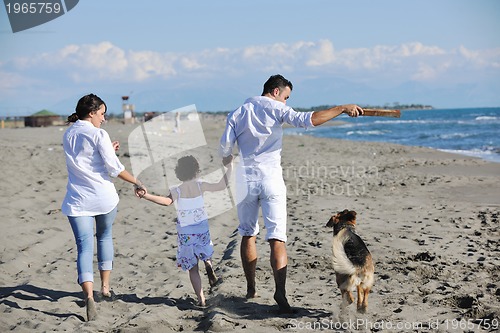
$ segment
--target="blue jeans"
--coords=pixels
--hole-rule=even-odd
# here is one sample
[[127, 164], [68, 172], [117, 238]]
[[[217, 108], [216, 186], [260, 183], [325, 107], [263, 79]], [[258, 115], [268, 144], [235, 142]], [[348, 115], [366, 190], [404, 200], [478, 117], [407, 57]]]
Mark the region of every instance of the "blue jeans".
[[75, 239], [77, 247], [77, 260], [78, 282], [80, 285], [84, 282], [93, 282], [93, 265], [94, 243], [94, 219], [96, 223], [97, 250], [98, 266], [98, 270], [112, 270], [112, 266], [114, 253], [112, 234], [112, 226], [117, 213], [117, 206], [110, 213], [94, 216], [68, 216]]

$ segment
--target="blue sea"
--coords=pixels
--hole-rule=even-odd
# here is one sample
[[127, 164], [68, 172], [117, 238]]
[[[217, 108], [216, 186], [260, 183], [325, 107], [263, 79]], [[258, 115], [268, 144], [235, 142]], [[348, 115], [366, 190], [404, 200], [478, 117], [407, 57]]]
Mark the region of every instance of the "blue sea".
[[467, 109], [442, 109], [420, 110], [402, 110], [400, 118], [366, 117], [352, 118], [342, 115], [335, 119], [345, 123], [338, 126], [320, 126], [309, 130], [290, 128], [284, 131], [288, 134], [305, 134], [320, 137], [365, 141], [387, 142], [410, 146], [417, 146], [433, 148], [443, 151], [482, 158], [486, 160], [500, 163], [500, 108], [471, 108]]

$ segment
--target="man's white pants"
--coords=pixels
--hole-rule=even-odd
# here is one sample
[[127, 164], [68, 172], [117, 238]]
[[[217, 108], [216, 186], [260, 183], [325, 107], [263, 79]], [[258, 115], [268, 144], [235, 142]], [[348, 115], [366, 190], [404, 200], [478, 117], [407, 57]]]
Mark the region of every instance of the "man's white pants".
[[275, 239], [286, 242], [287, 238], [286, 233], [287, 229], [286, 192], [286, 187], [281, 172], [274, 173], [273, 177], [265, 177], [261, 180], [238, 180], [236, 185], [237, 191], [237, 210], [240, 223], [238, 229], [241, 236], [256, 236], [259, 232], [259, 226], [258, 222], [259, 212], [259, 207], [262, 208], [262, 214], [266, 231], [265, 240]]

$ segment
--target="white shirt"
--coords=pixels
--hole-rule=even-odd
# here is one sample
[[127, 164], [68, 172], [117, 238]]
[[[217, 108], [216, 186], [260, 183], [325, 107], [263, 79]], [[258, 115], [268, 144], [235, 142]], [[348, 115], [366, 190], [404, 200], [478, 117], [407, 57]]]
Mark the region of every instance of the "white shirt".
[[67, 193], [62, 204], [62, 213], [68, 216], [94, 216], [108, 213], [118, 205], [119, 198], [114, 185], [110, 177], [115, 177], [125, 169], [117, 157], [108, 133], [104, 130], [96, 127], [88, 121], [79, 120], [66, 130], [63, 137], [63, 146], [65, 154], [68, 173]]
[[220, 141], [220, 153], [222, 157], [229, 156], [232, 152], [235, 142], [237, 142], [242, 159], [242, 167], [248, 169], [244, 172], [248, 175], [255, 174], [257, 169], [263, 172], [270, 172], [277, 167], [281, 168], [281, 156], [283, 131], [282, 124], [287, 123], [295, 127], [313, 127], [311, 119], [313, 112], [297, 112], [290, 107], [283, 103], [264, 96], [258, 96], [247, 99], [243, 105], [229, 114], [227, 118], [226, 127]]

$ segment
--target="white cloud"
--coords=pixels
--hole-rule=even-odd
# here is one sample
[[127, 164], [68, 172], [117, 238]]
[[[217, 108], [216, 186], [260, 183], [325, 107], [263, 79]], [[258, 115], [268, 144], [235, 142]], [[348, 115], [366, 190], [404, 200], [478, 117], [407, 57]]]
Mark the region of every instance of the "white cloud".
[[307, 66], [321, 66], [332, 63], [336, 60], [334, 47], [331, 41], [327, 40], [323, 40], [318, 43], [317, 48], [310, 51], [309, 59], [305, 62]]
[[486, 72], [500, 69], [500, 48], [487, 50], [470, 50], [463, 46], [450, 50], [417, 42], [398, 45], [379, 45], [368, 48], [335, 49], [333, 41], [321, 40], [316, 42], [300, 41], [293, 43], [278, 43], [267, 45], [255, 45], [238, 49], [220, 48], [208, 49], [193, 53], [164, 53], [147, 50], [136, 51], [123, 49], [109, 42], [87, 45], [69, 45], [59, 50], [30, 57], [17, 58], [5, 63], [0, 64], [0, 71], [4, 72], [0, 85], [4, 87], [22, 86], [22, 77], [33, 77], [49, 82], [51, 77], [66, 78], [76, 83], [89, 83], [100, 81], [109, 83], [118, 82], [133, 82], [142, 83], [149, 80], [169, 80], [173, 78], [185, 79], [191, 75], [217, 78], [228, 75], [244, 76], [262, 72], [280, 72], [335, 76], [353, 80], [362, 80], [366, 83], [369, 77], [373, 83], [382, 80], [391, 80], [398, 82], [412, 80], [419, 81], [446, 80], [449, 73], [468, 69]]
[[8, 72], [4, 71], [0, 71], [0, 91], [6, 92], [12, 89], [16, 89], [22, 85], [22, 83], [27, 79], [16, 73]]
[[443, 49], [435, 46], [426, 46], [418, 42], [403, 44], [395, 50], [399, 53], [405, 57], [420, 56], [431, 56], [442, 55], [446, 53]]
[[174, 55], [160, 53], [152, 51], [142, 51], [138, 52], [130, 51], [126, 51], [116, 46], [109, 42], [104, 42], [94, 45], [69, 45], [59, 50], [52, 53], [45, 53], [34, 57], [26, 58], [18, 58], [13, 61], [14, 67], [23, 70], [31, 70], [36, 71], [40, 69], [51, 71], [61, 71], [71, 78], [76, 82], [93, 82], [97, 80], [110, 81], [118, 80], [141, 81], [149, 78], [155, 76], [167, 78], [176, 74], [174, 63], [178, 57]]
[[165, 54], [161, 54], [156, 52], [150, 51], [134, 52], [132, 51], [127, 54], [127, 60], [128, 66], [124, 68], [122, 74], [121, 72], [122, 79], [134, 81], [143, 81], [153, 77], [169, 78], [176, 75], [176, 72], [174, 64], [177, 58], [175, 55]]
[[434, 79], [437, 75], [438, 74], [438, 70], [429, 64], [421, 63], [418, 66], [417, 71], [410, 77], [415, 81], [426, 81]]
[[465, 47], [462, 44], [457, 51], [458, 56], [469, 62], [471, 64], [480, 68], [484, 67], [488, 68], [488, 67], [496, 69], [500, 68], [500, 48], [497, 48], [485, 50], [470, 50]]
[[335, 51], [332, 41], [327, 40], [323, 40], [317, 43], [311, 43], [310, 55], [306, 65], [311, 67], [334, 66], [344, 67], [355, 70], [382, 68], [386, 64], [394, 64], [401, 63], [408, 58], [415, 58], [427, 56], [436, 56], [445, 55], [446, 51], [440, 48], [432, 46], [426, 46], [421, 43], [410, 43], [394, 46], [379, 45], [372, 48], [354, 48]]
[[185, 69], [192, 70], [196, 70], [201, 69], [204, 67], [199, 61], [199, 60], [194, 57], [183, 57], [181, 58], [180, 59], [180, 63]]
[[54, 65], [63, 64], [70, 64], [76, 68], [93, 69], [95, 70], [95, 74], [100, 77], [104, 74], [109, 75], [119, 73], [127, 66], [127, 60], [124, 51], [121, 49], [108, 42], [104, 42], [94, 45], [84, 45], [80, 46], [74, 45], [70, 45], [53, 54], [46, 54], [42, 56], [42, 60], [46, 63]]

